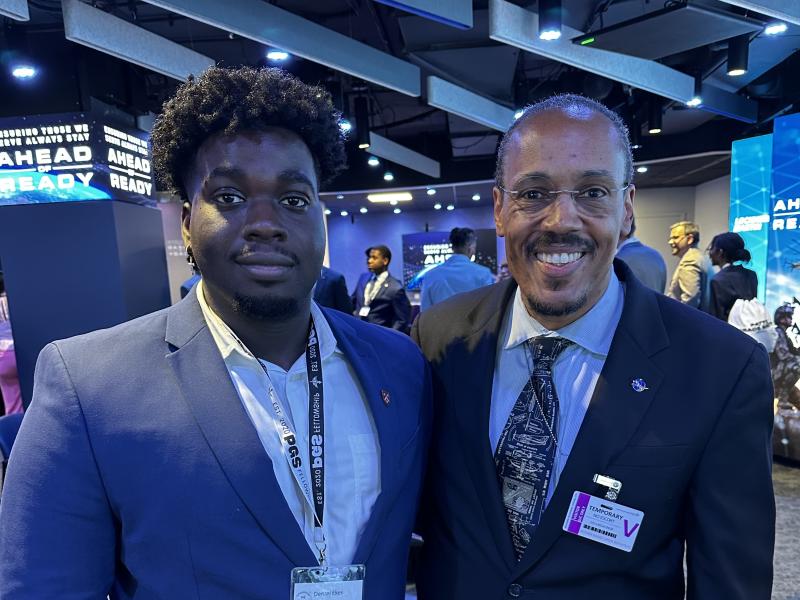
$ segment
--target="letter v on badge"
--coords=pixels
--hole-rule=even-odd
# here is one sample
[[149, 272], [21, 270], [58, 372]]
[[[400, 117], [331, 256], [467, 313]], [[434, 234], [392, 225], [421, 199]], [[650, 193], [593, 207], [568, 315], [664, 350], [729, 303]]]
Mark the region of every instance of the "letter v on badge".
[[617, 503], [581, 492], [575, 490], [563, 526], [563, 531], [627, 552], [632, 550], [642, 524], [644, 513]]

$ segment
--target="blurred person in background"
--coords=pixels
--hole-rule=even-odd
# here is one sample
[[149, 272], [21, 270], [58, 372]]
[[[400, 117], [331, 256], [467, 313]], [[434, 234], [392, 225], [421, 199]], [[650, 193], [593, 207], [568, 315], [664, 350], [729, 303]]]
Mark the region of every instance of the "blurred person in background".
[[390, 249], [384, 245], [377, 245], [366, 249], [368, 273], [364, 273], [359, 279], [352, 297], [354, 308], [354, 315], [368, 322], [394, 329], [403, 333], [408, 333], [410, 328], [411, 306], [402, 283], [388, 272], [392, 257]]
[[635, 235], [636, 226], [635, 217], [631, 224], [631, 231], [621, 242], [617, 250], [617, 257], [626, 263], [634, 274], [643, 284], [659, 293], [663, 293], [666, 286], [667, 269], [665, 261], [658, 251], [642, 243]]
[[757, 273], [735, 262], [748, 262], [752, 259], [750, 253], [745, 247], [744, 240], [738, 233], [727, 232], [716, 235], [712, 240], [708, 249], [708, 254], [713, 265], [721, 269], [711, 278], [710, 291], [709, 313], [724, 321], [728, 321], [730, 311], [737, 299], [750, 300], [757, 296], [758, 286]]
[[713, 275], [713, 269], [709, 259], [698, 247], [700, 239], [700, 231], [698, 225], [689, 221], [682, 221], [671, 225], [668, 243], [674, 256], [678, 256], [680, 261], [674, 273], [670, 284], [666, 291], [666, 295], [680, 302], [707, 312], [710, 300], [710, 280]]
[[315, 285], [313, 294], [314, 300], [317, 304], [343, 312], [351, 314], [353, 310], [352, 302], [347, 290], [346, 281], [344, 275], [327, 267], [323, 266], [321, 270], [320, 275]]

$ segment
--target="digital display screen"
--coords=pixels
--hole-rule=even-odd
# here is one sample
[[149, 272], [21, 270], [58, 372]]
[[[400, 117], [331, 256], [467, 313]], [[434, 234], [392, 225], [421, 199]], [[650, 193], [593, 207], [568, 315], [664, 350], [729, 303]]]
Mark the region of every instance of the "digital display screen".
[[155, 205], [155, 189], [149, 144], [149, 135], [143, 131], [118, 126], [104, 118], [82, 113], [0, 118], [0, 205], [111, 199], [151, 205]]

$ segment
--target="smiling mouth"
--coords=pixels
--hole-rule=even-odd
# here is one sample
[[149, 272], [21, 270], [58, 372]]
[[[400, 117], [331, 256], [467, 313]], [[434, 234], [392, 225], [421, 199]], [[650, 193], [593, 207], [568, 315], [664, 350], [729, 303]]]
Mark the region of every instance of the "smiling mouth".
[[550, 265], [561, 266], [570, 264], [575, 262], [582, 258], [587, 253], [585, 252], [555, 253], [548, 253], [540, 252], [535, 254], [537, 260]]

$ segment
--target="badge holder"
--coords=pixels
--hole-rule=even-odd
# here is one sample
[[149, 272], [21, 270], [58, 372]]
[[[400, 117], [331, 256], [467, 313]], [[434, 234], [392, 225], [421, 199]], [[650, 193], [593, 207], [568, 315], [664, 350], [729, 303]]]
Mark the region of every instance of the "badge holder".
[[321, 598], [336, 598], [336, 600], [363, 600], [363, 584], [365, 577], [365, 565], [302, 567], [294, 568], [291, 573], [291, 600], [313, 600]]

